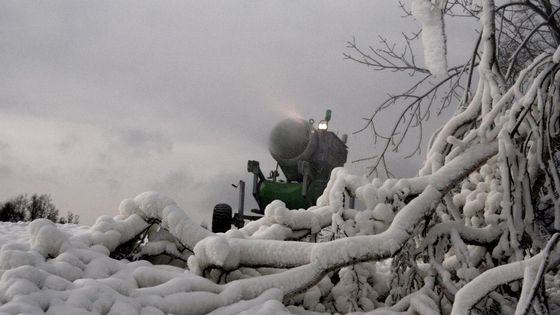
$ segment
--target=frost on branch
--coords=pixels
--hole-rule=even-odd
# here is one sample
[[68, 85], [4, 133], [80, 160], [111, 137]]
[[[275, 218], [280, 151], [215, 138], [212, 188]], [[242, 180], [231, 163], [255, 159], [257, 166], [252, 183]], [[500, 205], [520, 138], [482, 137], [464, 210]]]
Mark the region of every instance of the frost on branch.
[[422, 43], [424, 54], [424, 58], [426, 66], [433, 75], [440, 76], [445, 76], [447, 73], [447, 54], [446, 39], [443, 16], [443, 6], [446, 2], [442, 0], [412, 0], [411, 8], [413, 16], [422, 24]]

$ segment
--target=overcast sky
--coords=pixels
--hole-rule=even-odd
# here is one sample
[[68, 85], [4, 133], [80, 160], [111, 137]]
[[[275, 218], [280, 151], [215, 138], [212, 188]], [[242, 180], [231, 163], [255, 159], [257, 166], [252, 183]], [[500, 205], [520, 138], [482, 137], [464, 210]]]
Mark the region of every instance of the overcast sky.
[[[91, 224], [101, 214], [115, 215], [120, 201], [148, 190], [156, 190], [170, 196], [196, 220], [209, 220], [213, 204], [224, 201], [235, 204], [237, 194], [230, 184], [251, 177], [246, 171], [246, 160], [259, 159], [267, 172], [274, 164], [267, 150], [268, 134], [275, 123], [289, 116], [320, 119], [327, 108], [333, 110], [331, 129], [341, 134], [354, 132], [377, 103], [408, 79], [401, 76], [383, 75], [344, 59], [345, 45], [354, 35], [359, 43], [376, 45], [378, 33], [396, 39], [402, 31], [415, 30], [414, 20], [399, 19], [400, 13], [395, 1], [135, 1], [17, 1], [0, 1], [0, 201], [24, 193], [48, 193], [60, 210], [79, 213], [82, 223]], [[350, 160], [371, 153], [373, 149], [366, 135], [349, 137]], [[466, 55], [473, 44], [460, 39], [456, 55]], [[410, 172], [418, 162], [410, 161], [402, 165], [403, 172]], [[366, 165], [352, 166], [356, 172]]]

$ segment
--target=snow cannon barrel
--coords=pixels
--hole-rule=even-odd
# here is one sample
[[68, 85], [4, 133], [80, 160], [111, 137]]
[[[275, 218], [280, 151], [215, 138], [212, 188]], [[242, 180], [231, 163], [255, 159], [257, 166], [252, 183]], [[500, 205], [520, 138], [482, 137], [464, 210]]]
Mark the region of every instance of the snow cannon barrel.
[[302, 175], [298, 170], [298, 165], [299, 161], [309, 160], [316, 150], [318, 141], [317, 132], [310, 122], [302, 119], [297, 119], [289, 118], [278, 123], [271, 132], [269, 140], [269, 150], [272, 156], [278, 163], [286, 177], [288, 182], [302, 180]]

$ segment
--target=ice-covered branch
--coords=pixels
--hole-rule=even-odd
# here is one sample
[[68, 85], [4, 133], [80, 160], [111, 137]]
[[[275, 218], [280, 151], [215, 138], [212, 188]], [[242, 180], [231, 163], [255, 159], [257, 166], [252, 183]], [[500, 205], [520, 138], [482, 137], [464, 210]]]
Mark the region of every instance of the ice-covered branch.
[[161, 220], [161, 225], [177, 238], [191, 250], [198, 242], [206, 237], [214, 234], [196, 224], [191, 220], [183, 209], [179, 208], [175, 202], [169, 198], [154, 192], [146, 192], [137, 196], [133, 199], [127, 199], [121, 202], [119, 209], [121, 216], [126, 217], [134, 214], [141, 216], [144, 220], [155, 219]]
[[463, 222], [456, 222], [450, 221], [446, 222], [440, 223], [431, 228], [429, 232], [420, 245], [417, 250], [417, 252], [421, 252], [440, 237], [445, 236], [449, 237], [452, 233], [452, 231], [456, 231], [460, 235], [461, 239], [469, 244], [481, 246], [488, 246], [496, 243], [503, 232], [502, 229], [496, 226], [490, 226], [483, 228], [478, 228], [466, 226]]
[[[520, 261], [516, 261], [505, 265], [498, 266], [486, 271], [476, 278], [467, 284], [457, 292], [453, 306], [452, 315], [468, 315], [473, 306], [485, 296], [501, 285], [509, 283], [523, 278], [526, 268], [531, 268], [536, 270], [542, 263], [546, 256], [545, 251], [531, 258]], [[556, 243], [550, 253], [549, 263], [547, 268], [552, 268], [560, 263], [560, 246]]]
[[447, 51], [445, 30], [443, 24], [442, 4], [446, 1], [435, 1], [435, 5], [432, 1], [426, 0], [412, 0], [412, 13], [415, 18], [420, 21], [422, 28], [422, 42], [424, 50], [425, 63], [430, 72], [437, 76], [444, 76], [447, 72]]
[[[497, 152], [497, 148], [495, 144], [476, 145], [466, 151], [432, 176], [430, 183], [419, 196], [414, 199], [398, 212], [389, 228], [381, 234], [366, 236], [357, 236], [328, 242], [305, 245], [305, 252], [312, 255], [303, 254], [299, 243], [285, 242], [280, 251], [273, 253], [281, 262], [289, 260], [297, 260], [308, 264], [288, 270], [277, 275], [264, 276], [256, 279], [238, 280], [231, 283], [237, 283], [247, 291], [247, 298], [253, 298], [263, 290], [274, 287], [281, 288], [288, 297], [296, 294], [318, 282], [329, 271], [351, 264], [360, 262], [385, 259], [392, 256], [401, 249], [411, 236], [416, 224], [433, 211], [446, 192]], [[238, 260], [241, 265], [247, 259], [254, 259], [253, 263], [260, 261], [265, 262], [269, 260], [260, 256], [262, 249], [267, 246], [271, 248], [277, 248], [277, 241], [223, 239], [224, 245], [215, 242], [201, 243], [195, 250], [195, 255], [189, 262], [195, 270], [199, 266], [219, 266], [223, 264], [229, 268], [233, 267], [227, 263]], [[216, 253], [217, 256], [196, 253]], [[245, 255], [238, 255], [242, 247]], [[296, 258], [294, 254], [302, 256]]]

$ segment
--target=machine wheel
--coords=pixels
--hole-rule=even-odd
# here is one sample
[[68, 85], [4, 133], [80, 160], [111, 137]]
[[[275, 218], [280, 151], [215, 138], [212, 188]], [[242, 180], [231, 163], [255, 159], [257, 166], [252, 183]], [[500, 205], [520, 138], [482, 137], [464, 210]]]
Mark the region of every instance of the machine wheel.
[[213, 212], [212, 221], [212, 232], [216, 233], [228, 231], [231, 227], [232, 221], [232, 207], [227, 204], [217, 204], [214, 208]]

